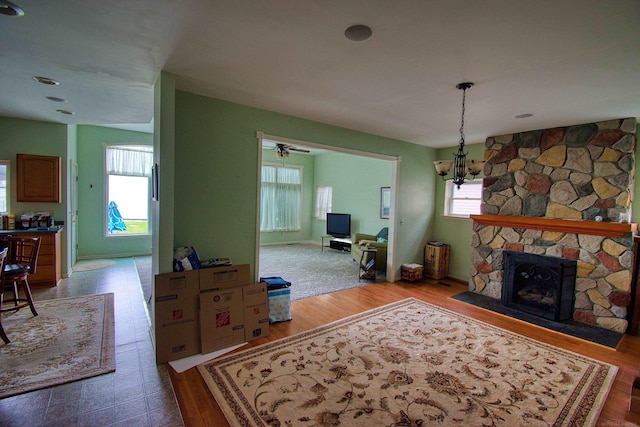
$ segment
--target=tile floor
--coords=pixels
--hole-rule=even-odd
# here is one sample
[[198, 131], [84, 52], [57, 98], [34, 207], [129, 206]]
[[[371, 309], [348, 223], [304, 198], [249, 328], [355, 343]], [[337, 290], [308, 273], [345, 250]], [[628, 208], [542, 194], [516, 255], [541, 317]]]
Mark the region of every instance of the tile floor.
[[184, 426], [165, 365], [157, 366], [149, 332], [149, 324], [136, 267], [133, 258], [120, 258], [112, 266], [98, 270], [73, 273], [70, 278], [62, 280], [56, 288], [32, 288], [35, 301], [42, 300], [100, 293], [115, 293], [115, 310], [116, 372], [7, 398], [0, 400], [0, 427], [35, 426], [126, 426], [130, 427], [145, 426]]

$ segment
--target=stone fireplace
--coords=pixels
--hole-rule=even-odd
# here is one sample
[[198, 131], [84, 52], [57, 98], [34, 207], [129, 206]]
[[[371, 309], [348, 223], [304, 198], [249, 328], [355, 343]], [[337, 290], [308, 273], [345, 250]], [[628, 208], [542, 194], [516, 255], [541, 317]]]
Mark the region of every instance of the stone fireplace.
[[630, 211], [635, 169], [636, 121], [631, 118], [582, 125], [533, 131], [487, 138], [485, 156], [487, 162], [484, 172], [482, 214], [472, 216], [474, 227], [470, 291], [502, 300], [504, 272], [504, 251], [550, 256], [574, 261], [576, 265], [575, 289], [572, 296], [571, 318], [618, 332], [626, 332], [628, 312], [631, 301], [631, 286], [633, 255], [633, 235], [636, 225], [624, 222]]

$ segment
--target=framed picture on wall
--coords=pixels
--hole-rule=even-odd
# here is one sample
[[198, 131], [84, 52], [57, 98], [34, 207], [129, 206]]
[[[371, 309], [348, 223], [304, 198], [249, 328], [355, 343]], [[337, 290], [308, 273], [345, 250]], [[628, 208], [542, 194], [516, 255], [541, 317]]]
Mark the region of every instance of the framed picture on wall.
[[381, 187], [380, 192], [380, 219], [388, 219], [390, 212], [390, 187]]

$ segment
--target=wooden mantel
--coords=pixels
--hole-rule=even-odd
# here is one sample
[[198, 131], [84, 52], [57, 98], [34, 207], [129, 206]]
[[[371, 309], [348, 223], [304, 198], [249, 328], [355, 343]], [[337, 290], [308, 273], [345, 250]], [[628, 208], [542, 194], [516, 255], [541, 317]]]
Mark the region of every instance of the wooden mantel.
[[486, 214], [477, 214], [470, 216], [472, 220], [480, 224], [485, 225], [550, 231], [612, 237], [622, 237], [629, 233], [637, 231], [638, 223], [625, 223], [601, 222], [582, 220], [574, 220], [536, 217], [514, 216]]

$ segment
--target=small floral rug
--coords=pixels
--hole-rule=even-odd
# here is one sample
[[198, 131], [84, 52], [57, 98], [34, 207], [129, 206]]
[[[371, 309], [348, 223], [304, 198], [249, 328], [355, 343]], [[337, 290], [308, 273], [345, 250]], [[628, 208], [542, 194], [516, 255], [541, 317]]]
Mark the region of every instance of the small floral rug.
[[6, 397], [55, 385], [115, 371], [114, 314], [114, 295], [110, 293], [95, 295], [39, 301], [35, 304], [39, 315], [34, 317], [28, 308], [2, 314], [2, 324], [11, 342], [7, 344], [0, 340], [0, 398]]
[[619, 368], [512, 333], [415, 299], [411, 298], [347, 318], [312, 330], [217, 359], [199, 366], [199, 370], [232, 426], [421, 426], [432, 425], [455, 426], [594, 426]]

